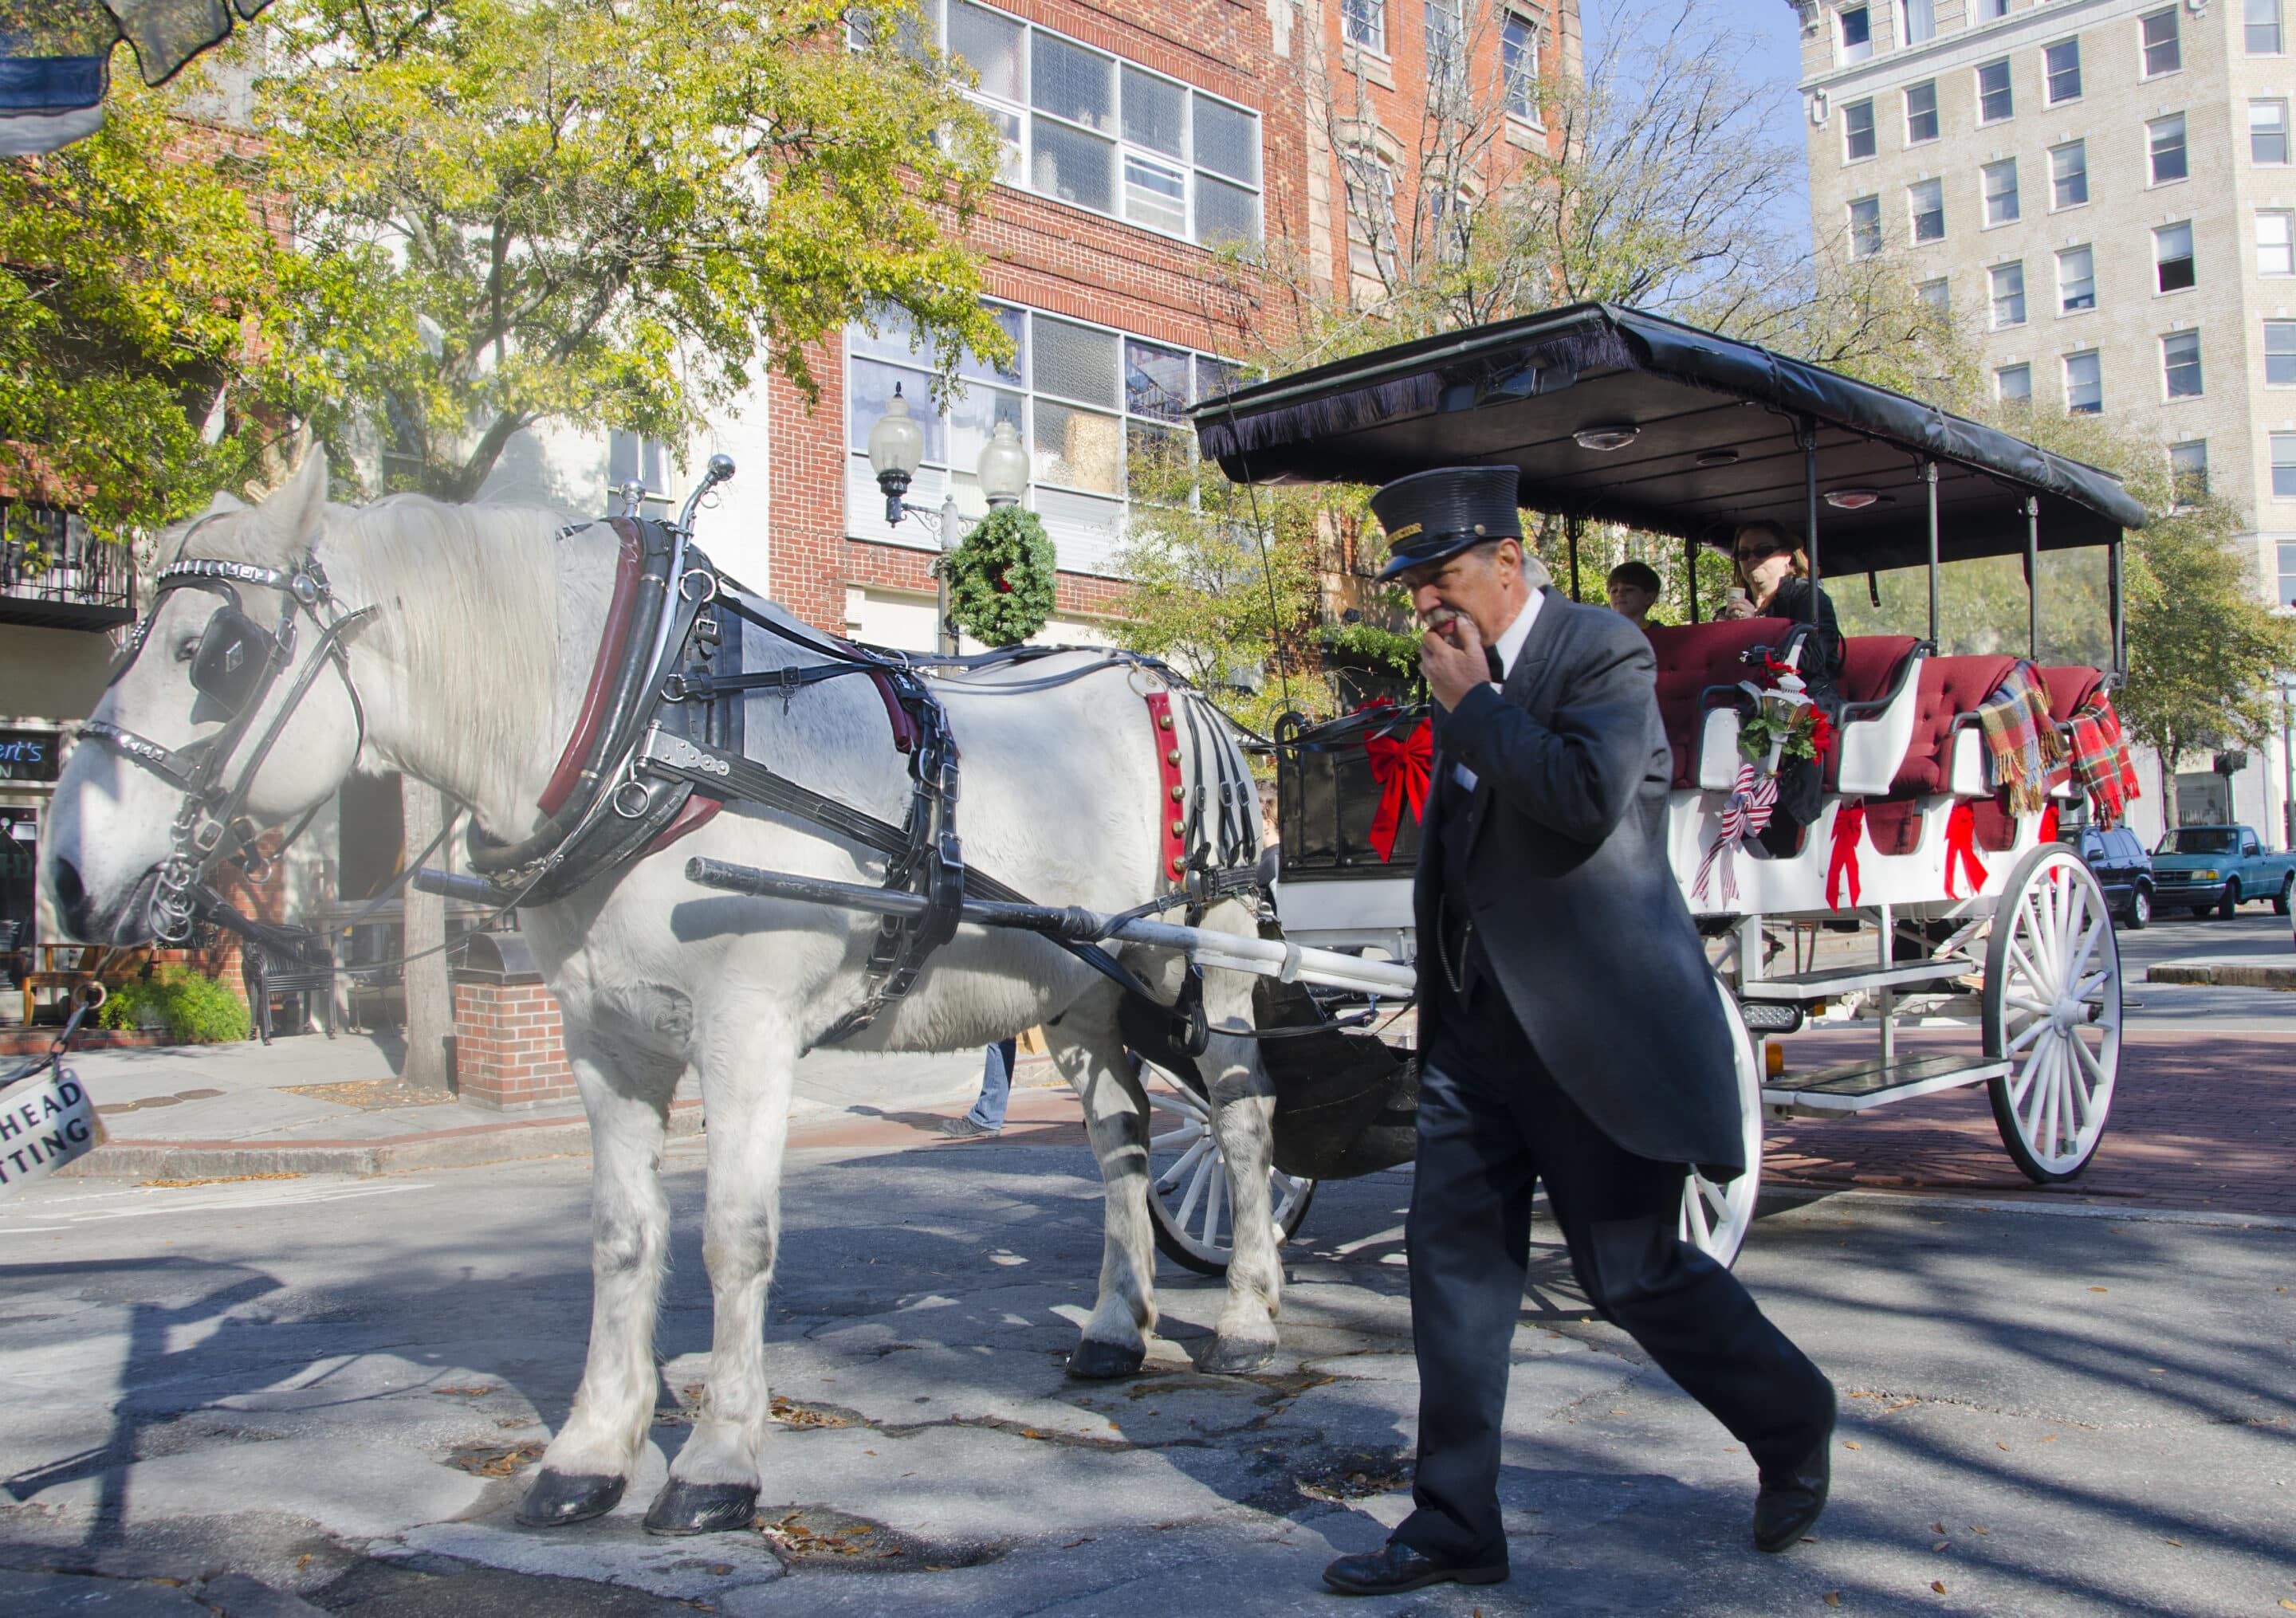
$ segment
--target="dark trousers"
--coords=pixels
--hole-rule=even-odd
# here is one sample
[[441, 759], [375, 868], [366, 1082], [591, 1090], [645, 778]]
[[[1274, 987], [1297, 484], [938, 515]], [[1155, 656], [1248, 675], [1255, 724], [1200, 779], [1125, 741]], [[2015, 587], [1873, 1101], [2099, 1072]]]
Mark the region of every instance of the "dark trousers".
[[1511, 1347], [1524, 1295], [1533, 1185], [1543, 1180], [1578, 1282], [1601, 1316], [1619, 1326], [1745, 1446], [1759, 1468], [1783, 1470], [1799, 1463], [1824, 1434], [1831, 1390], [1816, 1367], [1766, 1319], [1733, 1274], [1677, 1236], [1686, 1167], [1631, 1156], [1598, 1130], [1551, 1078], [1491, 985], [1472, 991], [1472, 1013], [1455, 1001], [1421, 1072], [1415, 1181], [1407, 1229], [1414, 1345], [1422, 1390], [1414, 1509], [1394, 1538], [1435, 1558], [1467, 1566], [1500, 1566], [1508, 1559], [1496, 1491]]

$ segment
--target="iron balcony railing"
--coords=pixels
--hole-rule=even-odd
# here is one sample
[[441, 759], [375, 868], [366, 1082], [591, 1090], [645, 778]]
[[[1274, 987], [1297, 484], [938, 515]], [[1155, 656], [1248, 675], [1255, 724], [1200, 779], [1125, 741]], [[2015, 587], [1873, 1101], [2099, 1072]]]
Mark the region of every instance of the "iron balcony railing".
[[135, 564], [128, 546], [99, 539], [78, 515], [62, 508], [13, 500], [0, 501], [0, 623], [94, 630], [108, 629], [135, 621]]

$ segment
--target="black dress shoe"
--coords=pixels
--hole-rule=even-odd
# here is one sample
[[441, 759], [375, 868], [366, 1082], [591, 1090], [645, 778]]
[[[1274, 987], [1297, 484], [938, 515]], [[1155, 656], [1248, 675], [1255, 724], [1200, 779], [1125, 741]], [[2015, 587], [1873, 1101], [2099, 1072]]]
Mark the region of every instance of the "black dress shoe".
[[1831, 1450], [1833, 1434], [1833, 1412], [1829, 1410], [1825, 1431], [1802, 1461], [1784, 1471], [1762, 1470], [1754, 1515], [1753, 1534], [1756, 1549], [1775, 1554], [1790, 1549], [1816, 1524], [1826, 1503], [1830, 1487]]
[[1334, 1561], [1324, 1572], [1324, 1581], [1336, 1592], [1351, 1595], [1385, 1595], [1406, 1592], [1446, 1581], [1473, 1585], [1493, 1584], [1503, 1581], [1510, 1575], [1506, 1563], [1478, 1567], [1461, 1566], [1435, 1560], [1402, 1543], [1391, 1540], [1378, 1551], [1346, 1557]]

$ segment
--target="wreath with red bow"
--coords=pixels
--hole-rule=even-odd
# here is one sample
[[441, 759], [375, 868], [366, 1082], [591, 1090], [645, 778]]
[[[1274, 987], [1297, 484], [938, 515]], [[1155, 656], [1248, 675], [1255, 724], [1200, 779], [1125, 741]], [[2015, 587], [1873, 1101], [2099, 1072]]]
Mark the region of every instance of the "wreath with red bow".
[[1013, 505], [992, 509], [939, 563], [950, 583], [951, 618], [961, 629], [991, 648], [1020, 644], [1042, 629], [1052, 615], [1055, 597], [1056, 558], [1054, 548], [1037, 514]]

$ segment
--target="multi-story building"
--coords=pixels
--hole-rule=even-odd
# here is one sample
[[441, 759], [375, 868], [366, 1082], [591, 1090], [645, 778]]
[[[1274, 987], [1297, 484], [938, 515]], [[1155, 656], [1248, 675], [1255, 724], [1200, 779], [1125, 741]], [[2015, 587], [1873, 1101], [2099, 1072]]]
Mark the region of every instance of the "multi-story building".
[[[2246, 513], [2259, 585], [2284, 608], [2296, 604], [2296, 168], [2291, 168], [2296, 0], [1800, 0], [1812, 216], [1820, 249], [1854, 257], [1889, 254], [1980, 348], [1994, 396], [2045, 410], [2100, 414], [2156, 440], [2179, 478], [2226, 497]], [[2284, 837], [2292, 826], [2284, 745], [2234, 777], [2234, 812]], [[2149, 763], [2137, 825], [2156, 831], [2163, 809]]]
[[972, 468], [996, 423], [1011, 421], [1032, 461], [1026, 503], [1042, 518], [1059, 553], [1058, 604], [1046, 639], [1098, 641], [1117, 596], [1131, 454], [1166, 438], [1191, 437], [1181, 413], [1230, 381], [1254, 313], [1223, 248], [1280, 243], [1326, 289], [1348, 275], [1383, 227], [1364, 223], [1366, 187], [1387, 212], [1418, 190], [1413, 165], [1431, 97], [1462, 81], [1488, 86], [1503, 113], [1504, 151], [1545, 144], [1537, 82], [1578, 62], [1577, 0], [1253, 0], [1090, 5], [1080, 0], [924, 0], [934, 39], [979, 75], [973, 99], [1005, 132], [1008, 162], [971, 240], [986, 255], [990, 297], [1018, 351], [1009, 369], [967, 368], [965, 396], [936, 413], [926, 373], [899, 329], [855, 327], [811, 355], [818, 402], [775, 378], [688, 444], [667, 446], [624, 434], [539, 433], [506, 454], [488, 494], [602, 503], [627, 478], [671, 492], [712, 452], [732, 454], [741, 469], [701, 537], [720, 564], [819, 625], [883, 644], [929, 650], [934, 640], [933, 529], [926, 519], [890, 523], [865, 447], [898, 382], [926, 430], [926, 460], [906, 498], [931, 511], [949, 494], [968, 518], [984, 510]]

